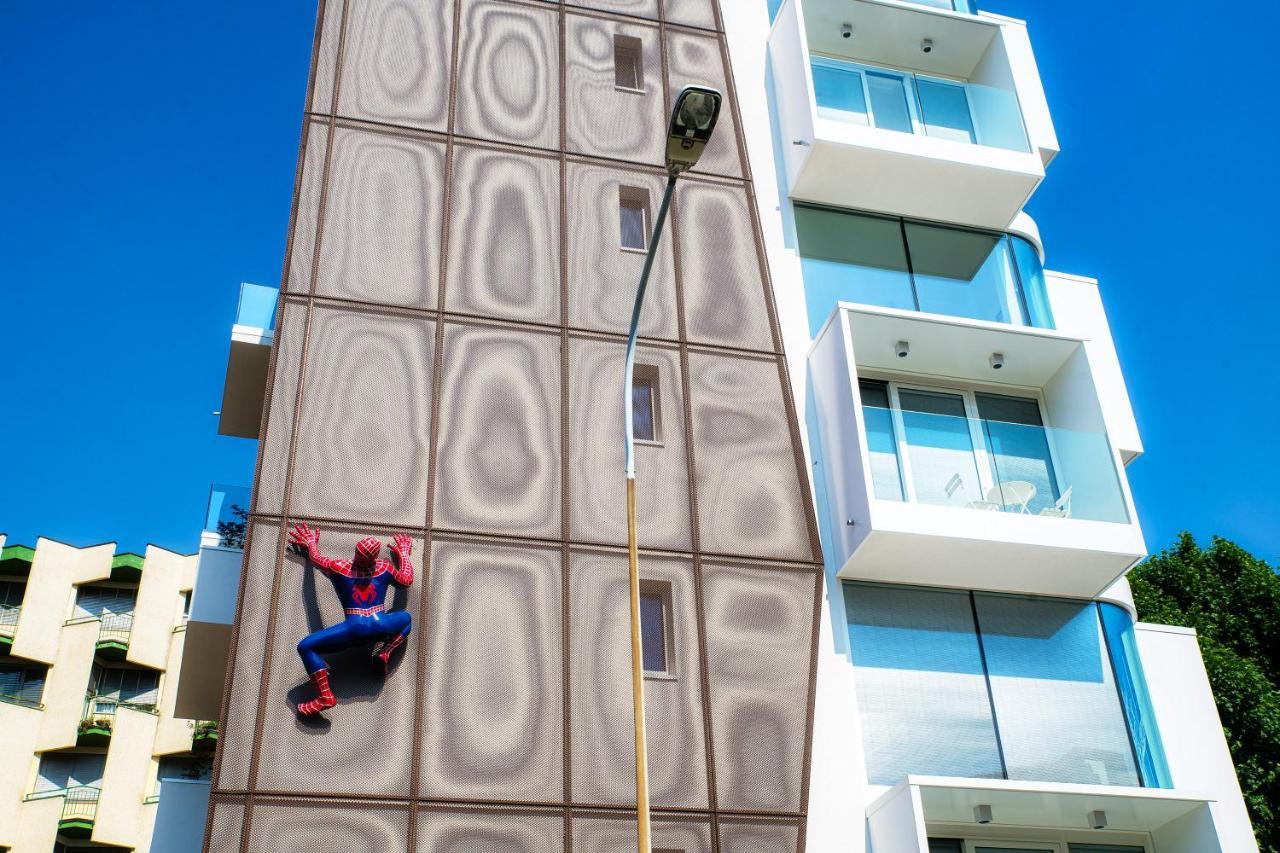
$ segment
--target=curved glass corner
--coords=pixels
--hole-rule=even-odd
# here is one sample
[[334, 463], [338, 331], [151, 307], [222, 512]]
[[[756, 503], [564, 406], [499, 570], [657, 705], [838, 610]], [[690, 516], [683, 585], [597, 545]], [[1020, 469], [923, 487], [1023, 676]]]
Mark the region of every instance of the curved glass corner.
[[1173, 784], [1156, 721], [1153, 705], [1138, 653], [1134, 624], [1128, 612], [1118, 605], [1098, 602], [1099, 609], [1124, 713], [1128, 723], [1135, 755], [1142, 775], [1142, 784], [1146, 787], [1170, 789]]

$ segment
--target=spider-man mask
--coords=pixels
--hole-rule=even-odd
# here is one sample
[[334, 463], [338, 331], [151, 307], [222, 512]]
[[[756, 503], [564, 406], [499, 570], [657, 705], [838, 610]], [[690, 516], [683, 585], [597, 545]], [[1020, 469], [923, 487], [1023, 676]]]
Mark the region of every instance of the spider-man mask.
[[377, 538], [371, 536], [361, 539], [356, 545], [354, 562], [355, 566], [361, 569], [368, 569], [373, 567], [381, 549], [381, 543]]

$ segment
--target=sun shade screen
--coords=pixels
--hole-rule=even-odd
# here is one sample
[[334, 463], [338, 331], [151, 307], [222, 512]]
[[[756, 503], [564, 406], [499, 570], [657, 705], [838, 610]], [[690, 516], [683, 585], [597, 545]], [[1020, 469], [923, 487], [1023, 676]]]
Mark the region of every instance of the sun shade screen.
[[41, 701], [45, 674], [44, 670], [35, 667], [6, 665], [0, 667], [0, 696], [29, 704], [37, 704]]
[[135, 598], [135, 590], [116, 588], [86, 586], [79, 589], [76, 602], [76, 616], [102, 616], [106, 614], [114, 614], [133, 613]]
[[1139, 784], [1134, 758], [1095, 606], [1090, 602], [1075, 602], [981, 594], [974, 595], [990, 679], [991, 692], [1010, 779], [1132, 786]]
[[886, 587], [846, 583], [844, 593], [850, 643], [869, 780], [875, 784], [897, 784], [907, 773], [980, 778], [1001, 778], [1002, 770], [969, 595], [962, 592]]
[[106, 756], [102, 754], [60, 754], [46, 753], [41, 758], [36, 790], [41, 791], [59, 790], [79, 786], [101, 787]]

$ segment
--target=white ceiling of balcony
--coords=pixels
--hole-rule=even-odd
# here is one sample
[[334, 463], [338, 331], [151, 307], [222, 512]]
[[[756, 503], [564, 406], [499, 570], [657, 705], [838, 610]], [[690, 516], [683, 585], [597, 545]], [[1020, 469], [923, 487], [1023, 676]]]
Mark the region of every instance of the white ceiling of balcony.
[[[1043, 388], [1082, 343], [1079, 339], [1048, 330], [1024, 328], [949, 317], [944, 319], [909, 311], [859, 306], [850, 308], [850, 327], [855, 359], [859, 372], [868, 369], [982, 383], [1006, 384], [1031, 388]], [[990, 361], [993, 352], [1004, 355], [1004, 366], [998, 370], [992, 369]], [[897, 356], [896, 346], [899, 341], [909, 342], [909, 355], [904, 358]]]
[[[849, 58], [875, 65], [886, 65], [968, 80], [996, 36], [998, 25], [977, 17], [924, 8], [913, 8], [907, 3], [866, 0], [806, 0], [802, 7], [810, 51]], [[920, 46], [924, 37], [934, 40], [933, 50], [925, 55]], [[852, 24], [854, 34], [848, 40], [841, 36], [843, 24]]]

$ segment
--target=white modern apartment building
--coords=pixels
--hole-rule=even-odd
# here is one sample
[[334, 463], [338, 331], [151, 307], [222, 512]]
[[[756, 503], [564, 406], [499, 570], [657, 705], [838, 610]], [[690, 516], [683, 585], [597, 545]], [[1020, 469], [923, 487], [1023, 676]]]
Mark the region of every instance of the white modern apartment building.
[[1047, 237], [1023, 210], [1060, 149], [1025, 23], [977, 9], [969, 0], [770, 0], [767, 9], [735, 4], [725, 23], [796, 401], [802, 404], [826, 574], [806, 834], [808, 850], [878, 853], [1244, 853], [1256, 847], [1193, 632], [1138, 622], [1124, 574], [1147, 554], [1125, 471], [1143, 449], [1096, 280], [1045, 269]]

